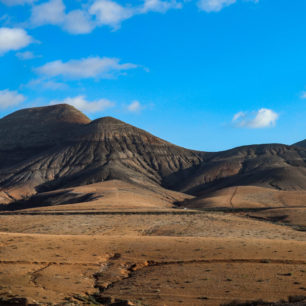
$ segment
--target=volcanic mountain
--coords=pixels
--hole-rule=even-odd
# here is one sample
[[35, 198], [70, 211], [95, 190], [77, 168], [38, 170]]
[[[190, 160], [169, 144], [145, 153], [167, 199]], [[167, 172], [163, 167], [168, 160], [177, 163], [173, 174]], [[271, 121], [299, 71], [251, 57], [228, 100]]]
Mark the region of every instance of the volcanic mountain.
[[299, 142], [294, 144], [294, 145], [306, 148], [306, 139], [304, 140]]
[[176, 146], [133, 126], [111, 117], [100, 118], [92, 121], [79, 111], [69, 105], [55, 105], [21, 110], [0, 119], [0, 189], [4, 194], [7, 202], [33, 195], [68, 188], [93, 184], [111, 180], [118, 180], [158, 192], [168, 189], [200, 197], [221, 190], [235, 186], [254, 186], [286, 191], [306, 190], [306, 148], [279, 144], [257, 145], [247, 146], [216, 153], [195, 151]]

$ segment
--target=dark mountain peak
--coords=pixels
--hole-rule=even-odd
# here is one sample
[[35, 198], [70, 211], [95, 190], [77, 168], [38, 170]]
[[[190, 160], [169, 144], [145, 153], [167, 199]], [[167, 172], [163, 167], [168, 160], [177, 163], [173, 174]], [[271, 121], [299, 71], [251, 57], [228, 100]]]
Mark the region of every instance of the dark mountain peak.
[[105, 128], [105, 129], [109, 128], [113, 128], [120, 127], [118, 128], [127, 127], [132, 127], [132, 126], [118, 119], [108, 116], [106, 117], [104, 117], [93, 120], [90, 124], [92, 126], [94, 126], [98, 128]]
[[118, 119], [107, 116], [109, 117], [104, 117], [94, 120], [85, 126], [78, 130], [75, 140], [98, 141], [104, 141], [107, 139], [116, 139], [116, 141], [120, 142], [122, 141], [132, 143], [146, 143], [144, 144], [153, 143], [163, 145], [171, 145], [171, 144], [153, 135], [146, 131], [124, 122]]
[[86, 124], [90, 122], [90, 119], [81, 112], [72, 106], [67, 104], [60, 104], [54, 105], [41, 107], [37, 107], [24, 109], [19, 110], [1, 119], [0, 122], [3, 122], [8, 125], [10, 121], [18, 123], [20, 127], [24, 124], [32, 122], [33, 124], [37, 121], [41, 124], [53, 122], [55, 125], [59, 122], [73, 123], [82, 124]]
[[304, 140], [294, 144], [294, 146], [297, 146], [306, 148], [306, 139]]
[[5, 150], [8, 150], [16, 148], [23, 148], [49, 146], [64, 140], [64, 138], [68, 137], [76, 127], [90, 123], [90, 119], [74, 107], [66, 104], [48, 106], [23, 109], [15, 112], [1, 119], [0, 120], [0, 147]]

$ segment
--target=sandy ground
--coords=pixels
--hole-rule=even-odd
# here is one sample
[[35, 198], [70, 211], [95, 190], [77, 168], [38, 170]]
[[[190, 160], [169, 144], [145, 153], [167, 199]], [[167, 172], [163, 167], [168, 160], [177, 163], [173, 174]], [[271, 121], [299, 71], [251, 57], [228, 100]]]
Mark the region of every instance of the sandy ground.
[[102, 296], [128, 300], [141, 305], [216, 305], [233, 300], [252, 300], [260, 297], [269, 301], [279, 300], [288, 296], [306, 294], [306, 242], [258, 239], [179, 237], [91, 236], [81, 235], [75, 236], [65, 235], [13, 234], [2, 233], [0, 237], [1, 248], [0, 275], [1, 290], [0, 297], [28, 297], [29, 301], [44, 303], [49, 302], [58, 303], [69, 300], [74, 301], [79, 297], [99, 291]]
[[137, 305], [217, 305], [234, 300], [252, 300], [261, 298], [271, 302], [286, 298], [290, 295], [306, 295], [306, 234], [287, 227], [220, 213], [208, 213], [195, 215], [171, 214], [161, 215], [116, 215], [67, 215], [53, 216], [47, 215], [35, 216], [29, 215], [1, 216], [0, 253], [0, 298], [27, 297], [30, 302], [43, 303], [61, 303], [71, 301], [82, 305], [93, 294], [99, 292], [99, 296], [130, 301]]

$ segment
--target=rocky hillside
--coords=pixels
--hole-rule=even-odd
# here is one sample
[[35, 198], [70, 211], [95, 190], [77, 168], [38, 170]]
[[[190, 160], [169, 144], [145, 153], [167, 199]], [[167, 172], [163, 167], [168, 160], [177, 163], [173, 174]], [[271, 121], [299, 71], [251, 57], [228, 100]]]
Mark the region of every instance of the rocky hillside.
[[306, 149], [293, 146], [288, 146], [280, 144], [268, 144], [266, 145], [257, 145], [240, 147], [230, 150], [213, 154], [207, 157], [207, 160], [194, 170], [191, 174], [177, 173], [167, 178], [169, 188], [173, 188], [185, 192], [195, 194], [200, 194], [205, 191], [210, 191], [232, 186], [258, 186], [278, 189], [279, 190], [306, 190]]
[[239, 147], [228, 151], [212, 153], [193, 151], [176, 146], [135, 127], [108, 116], [92, 121], [70, 105], [56, 105], [52, 106], [20, 110], [0, 120], [0, 190], [13, 196], [22, 197], [29, 194], [94, 183], [114, 179], [137, 184], [150, 188], [158, 186], [197, 195], [205, 192], [232, 186], [250, 185], [266, 187], [282, 190], [306, 190], [306, 148], [276, 144]]
[[[0, 179], [1, 189], [8, 189], [15, 188], [23, 189], [27, 186], [40, 191], [52, 190], [64, 187], [83, 185], [113, 179], [148, 185], [161, 185], [164, 178], [174, 173], [188, 169], [200, 164], [205, 158], [206, 153], [192, 151], [173, 145], [142, 130], [110, 117], [101, 118], [91, 122], [72, 107], [67, 105], [61, 105], [30, 110], [20, 111], [12, 114], [9, 121], [6, 117], [0, 120], [0, 125], [3, 129], [3, 134], [8, 129], [6, 123], [7, 122], [18, 122], [18, 118], [27, 118], [18, 124], [20, 135], [17, 128], [11, 132], [17, 134], [4, 144], [3, 156], [7, 155], [8, 160], [13, 154], [16, 162], [9, 161], [6, 166], [2, 164]], [[36, 124], [36, 117], [44, 118], [44, 122]], [[33, 125], [29, 124], [33, 113]], [[24, 156], [24, 149], [30, 153]], [[33, 131], [34, 135], [28, 135]]]
[[66, 142], [67, 139], [71, 138], [77, 128], [82, 125], [88, 124], [91, 121], [84, 114], [71, 106], [65, 105], [57, 105], [55, 106], [42, 107], [25, 109], [17, 111], [5, 117], [0, 120], [0, 169], [27, 159], [59, 144]]

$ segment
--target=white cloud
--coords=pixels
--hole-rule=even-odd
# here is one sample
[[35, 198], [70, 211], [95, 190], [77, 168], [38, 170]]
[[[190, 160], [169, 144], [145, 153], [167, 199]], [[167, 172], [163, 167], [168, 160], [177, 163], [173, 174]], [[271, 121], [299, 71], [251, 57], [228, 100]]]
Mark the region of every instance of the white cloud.
[[140, 111], [142, 107], [139, 101], [135, 100], [136, 101], [132, 101], [131, 104], [130, 103], [127, 107], [128, 111], [133, 112], [138, 112]]
[[[92, 32], [97, 26], [109, 26], [116, 30], [120, 27], [122, 22], [135, 16], [145, 14], [150, 12], [165, 13], [170, 10], [182, 8], [184, 3], [192, 0], [142, 0], [140, 5], [135, 5], [129, 4], [127, 5], [121, 4], [120, 1], [108, 0], [90, 0], [87, 5], [82, 5], [80, 9], [66, 12], [66, 7], [63, 0], [49, 0], [33, 6], [30, 24], [35, 27], [45, 25], [55, 25], [72, 34], [86, 34]], [[197, 0], [197, 5], [199, 9], [208, 12], [219, 12], [224, 8], [237, 2], [237, 0]], [[8, 4], [12, 2], [16, 4], [31, 3], [37, 0], [0, 0], [1, 1]], [[252, 2], [256, 3], [260, 0], [240, 0], [246, 2]]]
[[234, 115], [233, 120], [237, 127], [258, 128], [264, 128], [268, 127], [275, 126], [276, 122], [279, 117], [279, 114], [278, 114], [272, 110], [264, 108], [262, 108], [256, 112], [238, 112], [238, 113]]
[[50, 0], [49, 2], [45, 2], [39, 5], [34, 6], [32, 9], [31, 21], [33, 25], [37, 26], [49, 24], [56, 25], [58, 25], [62, 23], [65, 17], [65, 7], [62, 1], [63, 0]]
[[50, 0], [41, 4], [33, 6], [32, 11], [31, 19], [30, 23], [35, 27], [45, 25], [56, 25], [73, 34], [83, 34], [90, 33], [96, 26], [109, 26], [115, 29], [119, 28], [123, 21], [136, 15], [145, 14], [149, 12], [155, 12], [164, 13], [171, 9], [177, 9], [183, 6], [175, 0], [164, 1], [160, 0], [144, 0], [142, 4], [137, 6], [124, 6], [112, 0], [92, 0], [91, 5], [87, 8], [79, 9], [67, 12], [63, 0]]
[[32, 59], [36, 57], [33, 53], [29, 51], [24, 51], [26, 52], [20, 52], [16, 53], [16, 56], [20, 59], [24, 60], [28, 60]]
[[164, 13], [171, 9], [181, 9], [182, 7], [182, 3], [178, 3], [178, 2], [174, 0], [170, 1], [152, 0], [145, 0], [142, 10], [139, 11], [142, 11], [144, 13], [152, 11], [155, 12]]
[[200, 9], [206, 12], [218, 12], [222, 10], [222, 9], [235, 3], [236, 3], [236, 0], [199, 0], [197, 4]]
[[75, 34], [84, 34], [89, 33], [93, 30], [94, 26], [93, 22], [89, 19], [91, 18], [87, 12], [82, 10], [73, 10], [66, 14], [66, 8], [62, 0], [50, 0], [50, 1], [37, 5], [32, 8], [31, 23], [33, 26], [52, 25], [56, 25], [60, 26], [64, 29], [70, 33]]
[[306, 99], [306, 91], [303, 91], [301, 95], [301, 99]]
[[164, 13], [171, 9], [180, 9], [183, 5], [175, 0], [168, 1], [154, 0], [144, 0], [143, 4], [138, 6], [123, 6], [114, 1], [110, 0], [96, 0], [92, 5], [89, 10], [89, 14], [95, 15], [97, 21], [99, 25], [105, 25], [110, 26], [114, 28], [118, 28], [123, 21], [132, 17], [136, 15], [145, 14], [149, 12], [155, 12]]
[[35, 2], [37, 0], [0, 0], [0, 2], [8, 6], [22, 5], [27, 4], [31, 4]]
[[246, 113], [241, 111], [237, 113], [236, 113], [233, 118], [233, 121], [239, 120], [238, 119], [246, 116]]
[[11, 50], [18, 50], [23, 48], [27, 46], [31, 43], [33, 42], [33, 40], [31, 36], [29, 36], [25, 30], [18, 28], [9, 28], [3, 27], [1, 28], [0, 29], [0, 55], [2, 55], [7, 52]]
[[87, 101], [85, 96], [78, 96], [74, 97], [69, 97], [63, 100], [59, 101], [60, 100], [55, 100], [50, 102], [50, 105], [61, 104], [68, 104], [73, 106], [82, 111], [89, 113], [93, 113], [106, 110], [107, 109], [115, 106], [115, 103], [109, 100], [105, 99], [101, 99], [93, 101]]
[[64, 83], [51, 80], [47, 80], [42, 78], [39, 78], [37, 79], [32, 80], [24, 86], [28, 87], [33, 88], [36, 90], [59, 90], [64, 90], [70, 87], [68, 85]]
[[48, 63], [36, 69], [39, 74], [44, 75], [48, 77], [54, 77], [61, 76], [67, 78], [73, 79], [92, 78], [111, 78], [121, 74], [122, 73], [127, 70], [134, 69], [138, 67], [137, 65], [131, 63], [127, 63], [121, 64], [119, 59], [115, 58], [110, 58], [91, 57], [78, 60], [71, 60], [65, 63], [59, 60]]
[[91, 18], [87, 12], [80, 10], [74, 10], [65, 15], [65, 17], [63, 21], [63, 28], [69, 32], [69, 33], [76, 34], [85, 34], [89, 33], [93, 30], [95, 26], [93, 22], [89, 19]]
[[132, 17], [136, 12], [134, 8], [130, 7], [124, 7], [113, 1], [109, 0], [96, 0], [92, 5], [89, 10], [89, 13], [96, 16], [96, 19], [99, 25], [108, 25], [114, 27], [115, 27], [119, 26], [121, 22], [127, 19]]
[[0, 90], [0, 108], [3, 109], [18, 105], [19, 104], [25, 101], [26, 98], [21, 94], [20, 94], [16, 91], [11, 91], [7, 89], [3, 90]]
[[61, 24], [65, 17], [65, 6], [62, 0], [50, 0], [49, 2], [45, 2], [39, 5], [33, 6], [32, 11], [31, 21], [33, 25], [38, 26], [44, 25], [47, 24], [51, 24], [56, 25]]

